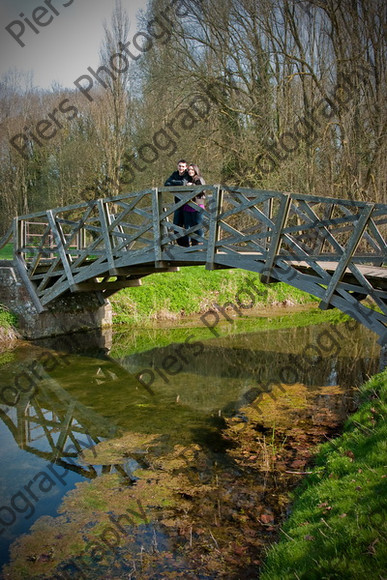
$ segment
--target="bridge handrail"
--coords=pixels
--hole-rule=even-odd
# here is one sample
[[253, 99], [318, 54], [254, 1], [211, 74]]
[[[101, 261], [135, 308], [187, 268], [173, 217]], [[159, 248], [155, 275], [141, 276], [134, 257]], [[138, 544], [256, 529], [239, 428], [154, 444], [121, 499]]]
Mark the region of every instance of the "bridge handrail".
[[[31, 222], [27, 220], [45, 220], [40, 224], [49, 227], [53, 219], [63, 226], [73, 226], [75, 222], [66, 220], [65, 212], [79, 211], [80, 213], [86, 210], [88, 224], [79, 218], [78, 237], [75, 247], [79, 249], [86, 249], [87, 244], [82, 236], [87, 231], [97, 233], [100, 226], [104, 228], [106, 236], [111, 227], [106, 223], [103, 227], [100, 220], [115, 220], [114, 214], [108, 204], [125, 204], [127, 216], [129, 211], [139, 212], [135, 202], [149, 197], [147, 206], [141, 206], [142, 210], [152, 216], [153, 227], [159, 228], [157, 222], [162, 218], [157, 209], [164, 193], [169, 193], [173, 196], [184, 194], [185, 201], [178, 203], [174, 209], [190, 202], [186, 194], [194, 195], [196, 191], [205, 191], [209, 201], [219, 193], [219, 197], [222, 201], [211, 207], [207, 205], [204, 211], [204, 218], [211, 221], [216, 220], [220, 223], [229, 215], [235, 213], [235, 200], [248, 211], [252, 201], [259, 197], [261, 201], [266, 201], [266, 225], [270, 228], [273, 203], [277, 200], [284, 213], [284, 224], [280, 228], [285, 236], [295, 234], [299, 228], [308, 236], [310, 231], [312, 237], [316, 222], [313, 216], [319, 220], [319, 225], [326, 230], [329, 238], [334, 240], [326, 228], [331, 226], [335, 227], [336, 234], [348, 231], [357, 214], [352, 214], [349, 208], [366, 211], [372, 208], [370, 227], [375, 231], [377, 226], [387, 223], [387, 204], [371, 204], [365, 201], [345, 200], [339, 198], [325, 197], [294, 193], [286, 193], [273, 190], [257, 190], [235, 186], [213, 185], [203, 186], [176, 186], [145, 189], [139, 192], [118, 195], [108, 198], [90, 200], [46, 211], [37, 212], [15, 217], [13, 226], [15, 254], [23, 254], [23, 250], [34, 250], [39, 246], [28, 243], [28, 225], [32, 223], [39, 225], [37, 221]], [[314, 214], [314, 204], [327, 204], [327, 211], [332, 216], [333, 208], [338, 207], [344, 216], [319, 218]], [[296, 225], [285, 226], [288, 214], [303, 218], [306, 214], [302, 204], [306, 204], [309, 224], [301, 228]], [[223, 202], [230, 200], [234, 206], [233, 210], [223, 213]], [[3, 245], [12, 237], [12, 228], [3, 239]], [[128, 225], [120, 218], [117, 222], [118, 227]], [[174, 213], [170, 211], [164, 218], [168, 221]], [[95, 217], [91, 218], [91, 212], [97, 210]], [[43, 241], [41, 249], [43, 256], [44, 236]], [[287, 199], [286, 210], [283, 205]], [[367, 232], [364, 237], [370, 238]], [[67, 240], [63, 236], [63, 244]], [[158, 217], [152, 214], [156, 211]]]
[[[364, 208], [371, 202], [357, 200], [337, 198], [326, 196], [325, 197], [306, 194], [281, 192], [276, 190], [259, 190], [261, 194], [265, 194], [279, 198], [285, 195], [289, 196], [291, 200], [302, 200], [307, 202], [326, 203], [332, 203], [344, 206]], [[155, 188], [145, 189], [138, 192], [121, 194], [116, 196], [101, 199], [105, 203], [113, 203], [137, 197], [142, 194], [151, 193], [156, 189], [160, 192], [168, 192], [172, 194], [180, 191], [189, 192], [199, 188], [203, 188], [203, 186], [165, 186]], [[215, 193], [219, 189], [225, 192], [234, 193], [232, 192], [251, 193], [256, 195], [257, 191], [256, 189], [225, 185], [221, 184], [206, 184], [204, 188], [207, 192]], [[53, 209], [54, 214], [57, 212], [66, 212], [78, 209], [83, 209], [96, 206], [100, 199], [94, 199]], [[41, 211], [17, 216], [16, 220], [21, 221], [41, 217], [47, 217], [46, 211]], [[387, 212], [387, 204], [379, 203], [375, 203], [373, 208]]]

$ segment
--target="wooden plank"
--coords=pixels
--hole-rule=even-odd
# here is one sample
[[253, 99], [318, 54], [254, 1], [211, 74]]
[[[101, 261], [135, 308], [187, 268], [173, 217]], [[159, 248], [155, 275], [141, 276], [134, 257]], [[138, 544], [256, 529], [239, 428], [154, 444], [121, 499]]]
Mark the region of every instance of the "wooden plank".
[[[163, 192], [175, 195], [176, 194], [183, 192], [185, 193], [194, 189], [197, 186], [192, 187], [188, 186], [161, 186], [157, 188], [159, 192]], [[215, 194], [220, 186], [216, 184], [212, 185], [206, 184], [203, 188], [207, 192], [211, 192]]]
[[[322, 221], [309, 204], [303, 204], [304, 211], [303, 215], [305, 215], [311, 219], [313, 225], [316, 224], [324, 238], [322, 248], [326, 240], [337, 250], [335, 251], [341, 252], [343, 248], [341, 246], [337, 241], [333, 234], [328, 228], [340, 224], [345, 223], [347, 224], [349, 218], [338, 218], [332, 219], [330, 214], [326, 219], [323, 220]], [[355, 220], [354, 216], [352, 216], [354, 222]]]
[[260, 251], [266, 255], [266, 251], [263, 245], [260, 245], [257, 240], [263, 239], [265, 236], [264, 232], [259, 234], [253, 233], [251, 235], [247, 235], [246, 232], [241, 232], [227, 223], [222, 223], [222, 230], [228, 233], [234, 237], [224, 239], [221, 242], [227, 245], [241, 243], [246, 243], [251, 242], [252, 246], [251, 249], [255, 247]]
[[[45, 306], [63, 294], [69, 291], [70, 287], [67, 278], [63, 275], [63, 279], [55, 283], [56, 284], [45, 291], [40, 298], [42, 305]], [[76, 286], [74, 283], [73, 285], [74, 289]]]
[[[262, 192], [264, 195], [252, 195], [244, 194], [239, 190], [234, 193], [234, 197], [225, 196], [224, 200], [242, 209], [246, 208], [247, 213], [251, 215], [261, 223], [271, 227], [272, 223], [271, 219], [272, 213], [270, 210], [273, 206], [274, 199], [281, 199], [278, 195], [276, 197], [272, 196], [268, 197], [270, 192]], [[257, 207], [258, 203], [263, 205], [262, 211]], [[225, 219], [226, 215], [222, 218]], [[271, 214], [270, 218], [268, 214]]]
[[348, 206], [355, 207], [363, 209], [367, 203], [362, 201], [348, 200], [326, 196], [323, 197], [305, 194], [290, 193], [292, 200], [300, 200], [305, 201], [309, 204], [313, 202], [320, 204], [323, 203], [334, 203], [338, 205]]
[[[82, 248], [85, 244], [85, 233], [84, 227], [89, 219], [90, 215], [95, 208], [95, 204], [90, 204], [78, 221], [63, 220], [65, 222], [70, 222], [70, 225], [73, 225], [74, 227], [71, 233], [70, 238], [67, 242], [67, 249], [71, 245], [71, 241], [76, 237], [77, 239], [76, 246], [78, 250]], [[59, 223], [63, 223], [61, 219], [58, 219]]]
[[[243, 203], [239, 203], [232, 209], [225, 211], [222, 216], [222, 220], [226, 220], [228, 218], [233, 216], [246, 210], [253, 209], [256, 204], [257, 203], [255, 199], [251, 200], [247, 200]], [[265, 221], [269, 222], [263, 212], [261, 212], [256, 208], [255, 208], [259, 216], [261, 221]]]
[[19, 239], [18, 241], [19, 235], [19, 222], [18, 218], [14, 218], [13, 221], [12, 225], [13, 235], [13, 242], [14, 246], [13, 250], [14, 256], [18, 254], [19, 250]]
[[122, 202], [117, 205], [122, 209], [121, 213], [116, 214], [114, 217], [114, 221], [110, 224], [109, 229], [110, 233], [114, 233], [115, 228], [118, 226], [125, 227], [123, 226], [130, 227], [138, 227], [134, 224], [121, 223], [129, 214], [134, 213], [136, 206], [143, 198], [145, 194], [138, 196], [131, 200], [131, 203], [129, 204]]
[[[383, 238], [380, 234], [375, 224], [372, 219], [370, 219], [367, 227], [368, 227], [378, 241], [379, 246], [372, 237], [366, 230], [364, 234], [364, 237], [369, 243], [373, 248], [380, 251], [382, 247], [386, 253], [387, 246]], [[347, 215], [351, 214], [349, 210], [345, 208], [340, 209]], [[374, 209], [375, 212], [375, 206]]]
[[15, 243], [15, 250], [18, 254], [25, 245], [25, 222], [20, 220], [17, 220], [16, 224], [17, 224], [16, 230]]
[[[60, 258], [58, 256], [53, 262], [51, 266], [41, 278], [41, 281], [37, 288], [38, 295], [41, 294], [51, 282], [51, 278], [56, 277], [62, 277], [62, 276], [66, 277], [63, 269], [61, 266]], [[35, 276], [31, 276], [31, 278], [35, 278]]]
[[117, 196], [106, 198], [104, 198], [106, 202], [113, 203], [117, 203], [125, 201], [123, 200], [128, 200], [142, 196], [142, 197], [147, 195], [148, 194], [152, 195], [152, 189], [147, 189], [141, 190], [138, 192], [129, 193], [121, 194]]
[[387, 305], [384, 298], [382, 298], [370, 282], [363, 274], [361, 271], [354, 263], [349, 264], [349, 268], [352, 274], [353, 274], [365, 291], [365, 294], [370, 296], [374, 301], [379, 308], [381, 309], [384, 314], [387, 314]]
[[49, 235], [50, 231], [50, 227], [47, 223], [47, 226], [45, 232], [43, 233], [41, 241], [39, 246], [37, 249], [38, 251], [34, 259], [30, 265], [29, 263], [28, 270], [28, 271], [30, 279], [31, 279], [35, 272], [42, 258], [42, 252], [44, 251], [44, 247], [43, 247], [47, 237]]
[[[267, 218], [272, 225], [273, 222], [273, 211], [274, 199], [275, 198], [271, 197], [264, 202], [264, 212]], [[265, 250], [269, 250], [271, 240], [270, 237], [270, 233], [271, 229], [270, 225], [267, 225], [266, 230]]]

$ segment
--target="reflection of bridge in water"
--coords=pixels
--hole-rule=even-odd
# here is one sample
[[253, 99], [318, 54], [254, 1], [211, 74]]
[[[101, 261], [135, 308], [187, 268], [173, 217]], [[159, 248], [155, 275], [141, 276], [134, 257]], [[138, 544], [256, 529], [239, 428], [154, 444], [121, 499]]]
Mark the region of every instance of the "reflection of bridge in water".
[[[121, 430], [166, 435], [179, 442], [180, 430], [188, 425], [203, 432], [208, 426], [208, 417], [233, 414], [260, 394], [261, 388], [268, 393], [277, 384], [290, 385], [301, 382], [311, 388], [339, 384], [345, 387], [360, 384], [366, 376], [376, 373], [380, 348], [375, 344], [365, 350], [367, 356], [362, 356], [362, 343], [370, 343], [366, 333], [354, 330], [350, 333], [360, 352], [355, 357], [350, 338], [345, 337], [330, 355], [305, 359], [296, 352], [298, 343], [315, 344], [321, 326], [282, 330], [281, 333], [263, 330], [258, 333], [236, 335], [207, 341], [203, 350], [194, 354], [189, 345], [175, 342], [166, 347], [155, 348], [115, 359], [108, 355], [102, 341], [88, 353], [86, 335], [81, 338], [82, 345], [73, 340], [68, 343], [70, 353], [65, 357], [68, 362], [49, 372], [41, 366], [35, 366], [35, 373], [43, 377], [34, 395], [23, 394], [15, 407], [0, 406], [0, 417], [7, 426], [19, 447], [43, 459], [78, 473], [87, 478], [93, 478], [100, 474], [115, 471], [130, 479], [130, 470], [128, 466], [113, 464], [101, 466], [97, 456], [94, 465], [85, 465], [77, 459], [83, 450], [96, 444], [102, 439], [118, 436]], [[178, 353], [183, 363], [178, 373], [165, 379], [155, 369], [163, 369], [164, 361]], [[45, 343], [59, 346], [65, 340], [58, 337]], [[29, 361], [24, 361], [18, 372], [29, 368]], [[128, 462], [131, 457], [137, 461], [138, 457], [128, 454]], [[81, 345], [84, 354], [78, 354]], [[340, 329], [331, 336], [345, 331]]]
[[[16, 218], [11, 232], [0, 242], [0, 246], [12, 239], [14, 246], [14, 263], [38, 311], [42, 311], [57, 298], [68, 293], [97, 292], [104, 298], [124, 287], [140, 285], [142, 277], [154, 272], [175, 270], [179, 266], [204, 265], [208, 268], [239, 268], [259, 273], [264, 281], [281, 281], [318, 297], [322, 308], [336, 307], [377, 333], [382, 344], [387, 343], [387, 248], [385, 237], [387, 218], [387, 205], [339, 199], [221, 186], [201, 186], [194, 188], [156, 188], [103, 200], [96, 200]], [[187, 231], [173, 224], [172, 217], [175, 211], [188, 203], [194, 208], [199, 209], [191, 200], [203, 189], [207, 192], [207, 207], [203, 212], [202, 234], [198, 225]], [[191, 247], [178, 246], [179, 239], [188, 234], [199, 244]], [[374, 310], [363, 303], [366, 297], [371, 297], [379, 310]], [[181, 201], [174, 202], [172, 193]]]
[[[22, 393], [15, 406], [8, 407], [0, 404], [0, 418], [8, 428], [19, 448], [50, 462], [61, 466], [66, 469], [76, 472], [89, 479], [97, 477], [98, 473], [94, 465], [86, 465], [76, 459], [85, 449], [94, 447], [101, 439], [113, 437], [117, 432], [117, 427], [108, 420], [74, 399], [43, 366], [34, 364], [34, 374], [43, 378], [37, 383], [33, 394]], [[121, 465], [102, 465], [102, 473], [108, 473], [115, 470], [128, 477]]]

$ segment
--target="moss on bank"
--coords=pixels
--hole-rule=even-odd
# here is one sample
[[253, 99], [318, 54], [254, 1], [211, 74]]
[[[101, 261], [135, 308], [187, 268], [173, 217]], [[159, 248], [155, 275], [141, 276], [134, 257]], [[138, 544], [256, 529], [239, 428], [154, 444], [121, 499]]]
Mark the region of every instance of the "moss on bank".
[[376, 375], [361, 388], [362, 404], [357, 413], [350, 417], [345, 425], [343, 435], [323, 445], [320, 449], [313, 472], [296, 492], [292, 514], [284, 526], [281, 541], [270, 549], [261, 580], [282, 579], [343, 579], [383, 578], [387, 568], [387, 477], [385, 471], [387, 459], [387, 370]]
[[122, 323], [141, 322], [165, 318], [177, 318], [181, 316], [205, 312], [216, 303], [222, 306], [229, 302], [237, 305], [237, 296], [245, 304], [250, 304], [252, 300], [251, 293], [254, 295], [255, 305], [265, 307], [284, 303], [287, 305], [304, 304], [318, 300], [306, 293], [282, 283], [270, 285], [265, 285], [260, 282], [258, 274], [237, 269], [208, 271], [201, 266], [183, 268], [177, 273], [160, 273], [144, 278], [142, 287], [127, 288], [112, 296], [111, 300], [113, 308], [115, 323]]
[[17, 317], [13, 314], [8, 311], [1, 303], [0, 306], [0, 351], [3, 349], [3, 345], [6, 346], [16, 340], [17, 336], [16, 326], [17, 322]]

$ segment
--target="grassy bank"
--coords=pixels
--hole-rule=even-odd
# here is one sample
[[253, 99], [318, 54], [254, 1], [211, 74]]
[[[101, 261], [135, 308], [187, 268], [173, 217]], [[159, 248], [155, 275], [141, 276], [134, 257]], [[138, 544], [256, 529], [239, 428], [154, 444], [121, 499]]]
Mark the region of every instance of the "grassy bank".
[[0, 260], [12, 260], [13, 256], [13, 245], [11, 244], [6, 244], [4, 247], [0, 248]]
[[114, 323], [146, 322], [151, 320], [167, 318], [171, 319], [207, 311], [215, 303], [223, 306], [228, 302], [235, 304], [238, 295], [241, 301], [246, 304], [251, 303], [252, 299], [246, 291], [253, 292], [256, 306], [264, 307], [282, 304], [290, 305], [311, 303], [317, 299], [283, 283], [264, 286], [259, 280], [259, 275], [241, 270], [225, 270], [209, 271], [202, 267], [184, 267], [177, 273], [160, 273], [144, 278], [142, 287], [127, 288], [112, 296], [111, 300], [114, 314]]
[[361, 408], [346, 422], [343, 435], [322, 446], [316, 459], [315, 466], [301, 487], [297, 490], [291, 516], [284, 526], [281, 541], [270, 549], [261, 580], [316, 579], [343, 579], [385, 578], [387, 567], [387, 479], [385, 469], [387, 461], [387, 370], [375, 376], [361, 388], [362, 401]]
[[[222, 307], [228, 303], [237, 305], [237, 297], [246, 305], [254, 303], [254, 310], [250, 308], [239, 310], [244, 314], [257, 313], [259, 309], [275, 306], [287, 306], [307, 304], [316, 301], [314, 297], [282, 283], [269, 285], [260, 283], [258, 274], [248, 272], [241, 270], [227, 270], [209, 271], [200, 266], [183, 268], [178, 272], [154, 274], [144, 278], [141, 287], [125, 288], [111, 297], [114, 316], [113, 324], [151, 325], [155, 320], [173, 320], [185, 316], [203, 313], [212, 308], [215, 303]], [[16, 318], [12, 315], [0, 304], [0, 336], [7, 337], [16, 323]]]

